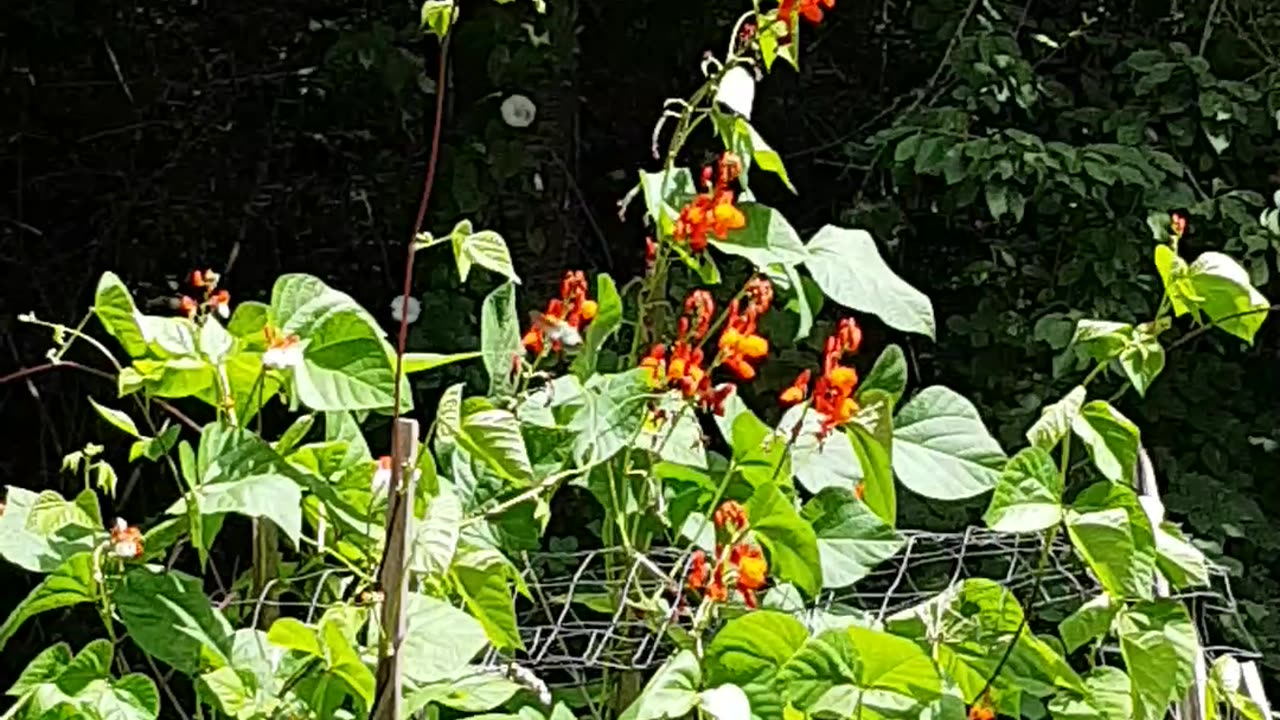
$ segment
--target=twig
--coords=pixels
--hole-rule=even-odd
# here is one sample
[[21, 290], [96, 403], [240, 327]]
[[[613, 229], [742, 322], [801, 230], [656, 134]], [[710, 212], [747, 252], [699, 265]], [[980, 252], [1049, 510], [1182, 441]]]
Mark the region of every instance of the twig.
[[[451, 36], [447, 33], [440, 43], [436, 101], [431, 141], [431, 150], [423, 190], [413, 228], [407, 243], [405, 272], [400, 307], [407, 308], [412, 289], [414, 259], [416, 253], [417, 237], [421, 232], [434, 182], [436, 168], [439, 157], [439, 148], [446, 91], [446, 71], [448, 59], [448, 49]], [[392, 426], [401, 416], [401, 390], [403, 374], [403, 361], [406, 348], [409, 313], [402, 312], [398, 334]], [[392, 457], [397, 456], [393, 446]], [[393, 443], [397, 437], [393, 434]]]
[[190, 720], [190, 716], [183, 710], [179, 700], [162, 675], [149, 654], [144, 652], [142, 653], [154, 676], [177, 713], [184, 720]]
[[1211, 38], [1215, 16], [1219, 8], [1221, 0], [1213, 0], [1207, 15], [1204, 28], [1199, 46], [1198, 55], [1203, 57], [1210, 38]]
[[590, 209], [583, 193], [573, 174], [553, 148], [547, 148], [554, 162], [560, 167], [568, 181], [569, 186], [582, 208], [583, 212], [596, 236], [603, 251], [607, 267], [611, 270], [613, 269], [613, 260], [606, 237]]
[[[51, 363], [20, 369], [7, 375], [0, 377], [0, 385], [15, 381], [50, 370], [64, 367], [77, 369], [110, 381], [114, 383], [117, 379], [115, 375], [72, 361], [62, 360], [55, 363]], [[157, 398], [150, 399], [180, 422], [195, 432], [201, 432], [200, 425], [172, 405], [165, 401]]]

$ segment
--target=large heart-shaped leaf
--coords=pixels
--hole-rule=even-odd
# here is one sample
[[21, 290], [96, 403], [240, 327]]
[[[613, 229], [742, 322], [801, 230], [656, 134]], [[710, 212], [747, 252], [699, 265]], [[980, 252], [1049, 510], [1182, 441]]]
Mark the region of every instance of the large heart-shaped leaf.
[[1134, 479], [1140, 441], [1138, 428], [1106, 401], [1097, 400], [1085, 404], [1071, 422], [1072, 429], [1083, 441], [1095, 465], [1103, 476], [1114, 482], [1131, 484]]
[[1192, 682], [1196, 657], [1201, 652], [1196, 630], [1182, 601], [1164, 599], [1136, 603], [1120, 613], [1116, 622], [1121, 652], [1132, 683], [1133, 720], [1158, 720], [1166, 715], [1170, 703], [1180, 700]]
[[481, 344], [484, 364], [489, 374], [489, 396], [504, 396], [514, 392], [517, 374], [513, 372], [513, 359], [524, 356], [519, 319], [516, 310], [515, 284], [508, 282], [496, 288], [486, 296], [481, 309]]
[[760, 610], [728, 621], [707, 646], [704, 662], [707, 684], [732, 683], [743, 689], [749, 700], [752, 716], [761, 720], [782, 720], [784, 714], [780, 688], [775, 685], [775, 678], [779, 670], [804, 643], [810, 637], [804, 626], [788, 613], [766, 610]]
[[1008, 462], [993, 492], [984, 520], [993, 530], [1012, 533], [1041, 531], [1058, 524], [1063, 518], [1062, 498], [1063, 483], [1051, 456], [1040, 447], [1031, 447], [1021, 451]]
[[[302, 274], [287, 274], [280, 277], [273, 288], [270, 312], [270, 323], [286, 336], [295, 335], [304, 343], [303, 363], [293, 371], [299, 400], [305, 405], [315, 410], [354, 410], [387, 408], [393, 404], [395, 386], [393, 352], [375, 320], [349, 296], [330, 287], [316, 277]], [[401, 399], [408, 407], [412, 398], [407, 396]]]
[[822, 567], [816, 536], [812, 527], [799, 516], [791, 502], [773, 482], [758, 487], [745, 506], [754, 535], [769, 553], [771, 576], [791, 583], [811, 597], [815, 596], [822, 587]]
[[903, 547], [904, 539], [864, 504], [859, 502], [847, 492], [829, 488], [816, 495], [804, 508], [803, 515], [811, 524], [816, 534], [822, 569], [824, 588], [839, 588], [851, 585], [864, 577], [880, 563], [896, 554]]
[[209, 658], [221, 658], [223, 665], [230, 648], [231, 628], [221, 613], [212, 607], [199, 579], [177, 571], [157, 572], [147, 568], [135, 568], [128, 571], [114, 593], [116, 609], [132, 640], [145, 652], [186, 674], [195, 674]]
[[0, 650], [25, 621], [40, 613], [94, 601], [96, 597], [96, 584], [93, 578], [93, 562], [91, 553], [85, 552], [71, 556], [40, 582], [9, 614], [0, 627]]
[[682, 650], [669, 659], [656, 671], [639, 696], [622, 714], [619, 720], [660, 720], [680, 718], [688, 714], [698, 702], [697, 689], [700, 683], [701, 671], [697, 657], [691, 650]]
[[756, 203], [743, 203], [740, 207], [746, 222], [743, 228], [730, 232], [725, 240], [711, 239], [712, 246], [726, 253], [746, 258], [760, 270], [773, 265], [785, 267], [799, 265], [810, 258], [798, 234], [781, 213], [775, 209]]
[[826, 225], [807, 244], [808, 258], [805, 262], [812, 276], [828, 297], [853, 310], [872, 313], [895, 329], [923, 334], [931, 338], [935, 337], [936, 327], [932, 305], [927, 297], [898, 276], [883, 260], [870, 234], [862, 230], [853, 230]]
[[949, 388], [933, 386], [924, 389], [907, 403], [897, 415], [894, 425], [893, 468], [904, 484], [918, 494], [934, 499], [955, 500], [974, 496], [995, 487], [1006, 458], [1005, 454], [987, 430], [972, 403]]
[[829, 630], [809, 640], [780, 670], [778, 678], [784, 698], [811, 715], [857, 716], [868, 712], [875, 716], [912, 715], [921, 705], [938, 700], [942, 691], [941, 680], [931, 658], [916, 644], [904, 638], [867, 628], [853, 626], [842, 630]]
[[596, 291], [597, 313], [587, 326], [584, 336], [582, 346], [571, 366], [572, 371], [581, 378], [587, 378], [595, 371], [601, 349], [605, 343], [621, 325], [623, 317], [623, 308], [621, 299], [613, 279], [607, 274], [601, 273], [596, 280]]
[[[0, 516], [0, 557], [28, 571], [45, 573], [53, 571], [74, 555], [92, 550], [105, 536], [100, 524], [76, 503], [64, 499], [51, 489], [38, 494], [16, 486], [9, 486], [4, 511]], [[32, 520], [32, 511], [36, 511], [37, 521]]]
[[1151, 598], [1156, 564], [1155, 538], [1150, 523], [1137, 497], [1130, 488], [1106, 482], [1099, 482], [1082, 491], [1066, 514], [1066, 524], [1074, 546], [1090, 567], [1108, 593], [1117, 598]]

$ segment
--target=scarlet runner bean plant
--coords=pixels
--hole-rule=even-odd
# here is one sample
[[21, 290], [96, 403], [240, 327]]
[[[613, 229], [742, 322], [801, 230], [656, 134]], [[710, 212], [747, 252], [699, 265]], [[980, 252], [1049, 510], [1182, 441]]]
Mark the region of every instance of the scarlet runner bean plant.
[[[620, 290], [611, 277], [567, 270], [558, 291], [523, 323], [516, 312], [518, 276], [503, 238], [461, 220], [446, 236], [418, 235], [409, 256], [439, 262], [438, 245], [449, 244], [462, 280], [501, 277], [482, 307], [480, 349], [453, 355], [402, 352], [352, 298], [309, 275], [282, 275], [267, 302], [234, 302], [213, 271], [195, 272], [173, 315], [144, 315], [121, 280], [109, 272], [99, 281], [92, 313], [119, 350], [79, 327], [24, 318], [54, 331], [56, 365], [74, 345], [89, 345], [118, 387], [114, 398], [93, 402], [101, 418], [130, 441], [130, 460], [173, 480], [171, 507], [142, 526], [102, 518], [98, 493], [115, 493], [115, 471], [89, 447], [68, 462], [85, 473], [86, 489], [73, 498], [10, 486], [0, 525], [0, 557], [45, 578], [0, 627], [0, 646], [36, 614], [85, 603], [98, 609], [105, 637], [76, 650], [59, 643], [40, 654], [11, 688], [9, 717], [159, 717], [162, 691], [177, 716], [367, 718], [376, 705], [380, 606], [387, 599], [375, 576], [384, 556], [383, 512], [401, 474], [417, 477], [407, 568], [411, 575], [402, 658], [405, 712], [497, 713], [503, 717], [619, 717], [636, 720], [708, 715], [717, 719], [1037, 717], [1156, 720], [1187, 693], [1202, 648], [1184, 604], [1154, 594], [1157, 577], [1181, 589], [1208, 583], [1208, 563], [1182, 532], [1133, 490], [1140, 454], [1139, 429], [1106, 400], [1088, 398], [1112, 374], [1143, 394], [1164, 367], [1163, 335], [1189, 322], [1251, 342], [1269, 307], [1233, 258], [1210, 251], [1187, 263], [1178, 252], [1187, 224], [1178, 215], [1155, 222], [1154, 260], [1163, 282], [1159, 312], [1148, 324], [1080, 321], [1070, 352], [1093, 367], [1072, 392], [1046, 409], [1012, 457], [991, 437], [970, 401], [942, 385], [908, 393], [905, 353], [889, 344], [862, 378], [852, 363], [868, 350], [856, 317], [874, 316], [896, 332], [935, 336], [930, 300], [889, 269], [867, 232], [826, 225], [805, 242], [781, 213], [756, 199], [749, 181], [763, 170], [791, 187], [783, 162], [750, 121], [755, 79], [782, 60], [797, 66], [802, 27], [834, 10], [833, 0], [787, 0], [743, 14], [723, 58], [704, 59], [704, 83], [687, 99], [667, 102], [654, 138], [669, 132], [661, 169], [639, 173], [648, 268]], [[563, 703], [523, 667], [496, 670], [478, 664], [487, 647], [514, 657], [525, 647], [514, 604], [531, 591], [510, 559], [541, 547], [554, 499], [566, 486], [585, 489], [600, 505], [600, 543], [621, 548], [627, 564], [611, 560], [610, 615], [646, 621], [674, 650], [648, 679], [625, 671]], [[994, 580], [968, 579], [880, 623], [853, 612], [816, 612], [803, 624], [793, 611], [826, 591], [851, 586], [899, 549], [897, 482], [939, 504], [991, 494], [984, 520], [994, 532], [1044, 535], [1037, 588], [1053, 541], [1063, 530], [1102, 591], [1047, 634], [1033, 625], [1036, 592], [1023, 600]], [[739, 393], [771, 361], [777, 341], [765, 328], [795, 327], [789, 343], [813, 333], [820, 297], [837, 307], [821, 356], [775, 398], [785, 411], [771, 427]], [[253, 562], [214, 603], [204, 579], [174, 568], [190, 547], [202, 573], [233, 516], [252, 520]], [[406, 375], [477, 359], [487, 368], [488, 392], [466, 398], [462, 384], [448, 387], [433, 412], [415, 411]], [[428, 420], [422, 450], [406, 468], [370, 447], [360, 424], [370, 416], [403, 414]], [[1242, 663], [1224, 656], [1212, 668], [1208, 703], [1260, 718], [1258, 700], [1242, 689]], [[664, 591], [651, 596], [621, 579], [657, 545], [688, 550]], [[679, 165], [698, 130], [724, 147], [715, 164], [694, 173]], [[457, 10], [448, 0], [432, 0], [423, 7], [424, 25], [445, 41]], [[313, 599], [306, 613], [266, 613], [285, 592]], [[723, 289], [719, 262], [750, 264], [745, 282]], [[291, 418], [280, 432], [268, 430], [267, 414]], [[794, 316], [794, 325], [763, 322], [776, 312]], [[610, 343], [619, 362], [601, 367]]]

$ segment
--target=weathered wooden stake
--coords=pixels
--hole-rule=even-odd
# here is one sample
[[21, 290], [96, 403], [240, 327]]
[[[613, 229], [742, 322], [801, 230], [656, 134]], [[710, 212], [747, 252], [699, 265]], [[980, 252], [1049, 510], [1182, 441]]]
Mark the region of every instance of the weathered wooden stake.
[[407, 601], [409, 574], [407, 569], [409, 540], [411, 536], [416, 479], [414, 468], [418, 452], [418, 424], [416, 420], [400, 418], [393, 430], [391, 483], [388, 494], [388, 506], [385, 527], [385, 549], [377, 578], [379, 588], [383, 594], [380, 621], [380, 651], [376, 674], [376, 695], [371, 720], [400, 720], [402, 703], [402, 669], [399, 652], [406, 630], [404, 607]]

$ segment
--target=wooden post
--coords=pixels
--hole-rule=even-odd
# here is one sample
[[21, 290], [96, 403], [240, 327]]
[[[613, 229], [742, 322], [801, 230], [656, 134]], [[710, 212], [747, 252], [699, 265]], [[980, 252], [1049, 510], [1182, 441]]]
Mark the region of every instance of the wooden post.
[[385, 525], [385, 548], [377, 578], [379, 588], [383, 594], [380, 619], [380, 649], [376, 675], [376, 691], [371, 720], [400, 720], [402, 704], [402, 669], [399, 650], [404, 639], [406, 628], [404, 608], [407, 601], [409, 574], [407, 569], [416, 482], [415, 464], [418, 452], [418, 424], [416, 420], [400, 418], [393, 430], [391, 481], [388, 493], [388, 506]]
[[[1207, 676], [1204, 653], [1200, 648], [1200, 638], [1193, 622], [1192, 627], [1197, 636], [1197, 651], [1195, 656], [1192, 682], [1184, 701], [1175, 705], [1174, 716], [1180, 720], [1206, 720], [1206, 698]], [[1144, 447], [1139, 446], [1136, 480], [1137, 489], [1141, 499], [1149, 499], [1155, 501], [1141, 503], [1154, 531], [1164, 520], [1164, 513], [1152, 464]], [[1168, 597], [1170, 593], [1170, 586], [1158, 569], [1155, 575], [1154, 589], [1156, 597]]]

